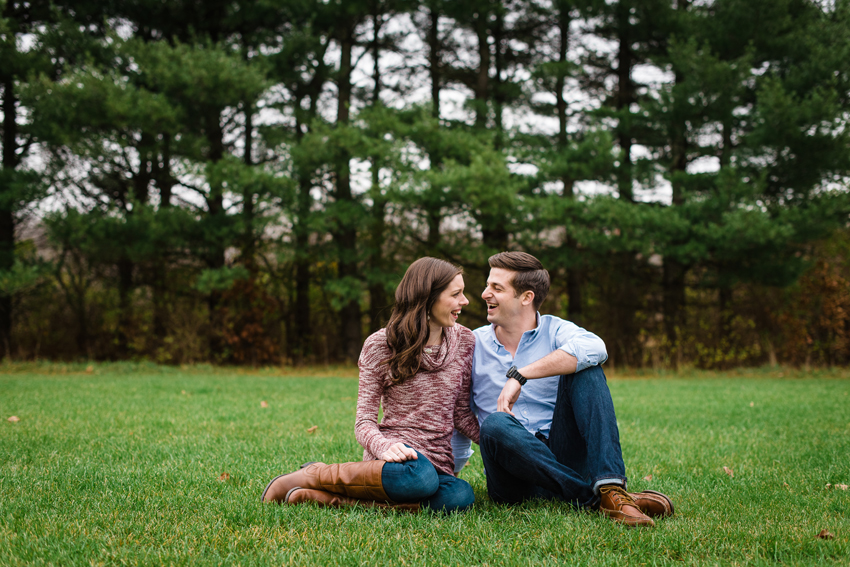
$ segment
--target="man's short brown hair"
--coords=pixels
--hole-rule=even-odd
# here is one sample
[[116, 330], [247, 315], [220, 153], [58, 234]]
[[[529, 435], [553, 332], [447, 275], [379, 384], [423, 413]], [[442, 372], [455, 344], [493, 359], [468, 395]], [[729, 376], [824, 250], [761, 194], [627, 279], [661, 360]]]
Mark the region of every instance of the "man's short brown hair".
[[537, 258], [525, 252], [501, 252], [490, 257], [488, 261], [490, 267], [503, 269], [515, 272], [510, 283], [518, 297], [527, 290], [534, 293], [533, 305], [536, 311], [541, 306], [548, 294], [550, 286], [550, 277], [548, 272]]

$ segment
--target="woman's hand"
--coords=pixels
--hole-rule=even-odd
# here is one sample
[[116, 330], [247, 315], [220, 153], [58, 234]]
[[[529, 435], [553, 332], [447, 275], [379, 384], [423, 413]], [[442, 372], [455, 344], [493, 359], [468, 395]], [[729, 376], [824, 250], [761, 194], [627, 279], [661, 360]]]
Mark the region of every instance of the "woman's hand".
[[416, 451], [399, 442], [392, 445], [381, 457], [382, 460], [389, 462], [403, 462], [409, 460], [416, 460], [418, 459]]

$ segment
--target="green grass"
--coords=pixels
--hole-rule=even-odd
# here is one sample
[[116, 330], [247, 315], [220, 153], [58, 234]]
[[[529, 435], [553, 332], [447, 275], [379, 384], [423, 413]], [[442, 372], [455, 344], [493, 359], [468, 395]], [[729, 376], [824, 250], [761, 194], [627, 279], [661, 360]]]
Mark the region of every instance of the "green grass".
[[[143, 365], [63, 365], [0, 365], [0, 565], [425, 565], [745, 565], [850, 565], [850, 490], [826, 489], [825, 484], [850, 484], [850, 372], [813, 373], [765, 369], [731, 374], [708, 373], [613, 375], [611, 381], [631, 490], [658, 489], [674, 498], [677, 514], [652, 529], [626, 529], [595, 514], [577, 513], [563, 504], [538, 502], [514, 507], [497, 506], [489, 502], [479, 453], [461, 475], [473, 485], [479, 501], [471, 512], [460, 516], [406, 515], [362, 509], [330, 510], [308, 506], [262, 506], [258, 500], [267, 480], [308, 460], [359, 460], [362, 454], [352, 434], [357, 386], [351, 368], [282, 375], [279, 370], [180, 369]], [[815, 537], [823, 528], [834, 534], [832, 541]]]

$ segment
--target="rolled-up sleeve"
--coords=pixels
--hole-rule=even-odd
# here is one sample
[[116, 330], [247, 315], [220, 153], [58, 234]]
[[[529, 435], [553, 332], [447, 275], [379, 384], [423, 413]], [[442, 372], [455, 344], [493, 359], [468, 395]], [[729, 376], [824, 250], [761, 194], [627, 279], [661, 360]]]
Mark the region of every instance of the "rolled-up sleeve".
[[564, 321], [557, 330], [556, 337], [556, 348], [576, 357], [577, 363], [576, 372], [604, 363], [607, 359], [607, 351], [604, 341], [596, 335], [568, 321]]

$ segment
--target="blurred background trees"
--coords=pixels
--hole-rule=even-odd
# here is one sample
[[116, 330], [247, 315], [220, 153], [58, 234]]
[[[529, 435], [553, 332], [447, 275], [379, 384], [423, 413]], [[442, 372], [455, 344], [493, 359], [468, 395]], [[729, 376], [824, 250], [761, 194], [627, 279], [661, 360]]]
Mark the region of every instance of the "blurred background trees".
[[381, 327], [389, 316], [394, 288], [410, 261], [427, 254], [464, 265], [470, 303], [461, 321], [471, 328], [487, 323], [482, 303], [475, 300], [487, 277], [486, 257], [503, 249], [522, 249], [541, 257], [553, 276], [553, 291], [541, 310], [572, 319], [606, 339], [612, 365], [721, 367], [760, 363], [845, 364], [850, 360], [850, 198], [850, 2], [802, 0], [651, 1], [618, 0], [472, 1], [412, 0], [119, 1], [99, 4], [0, 0], [0, 91], [2, 95], [2, 167], [0, 179], [0, 351], [11, 358], [149, 359], [166, 363], [268, 364], [356, 360], [365, 335]]

